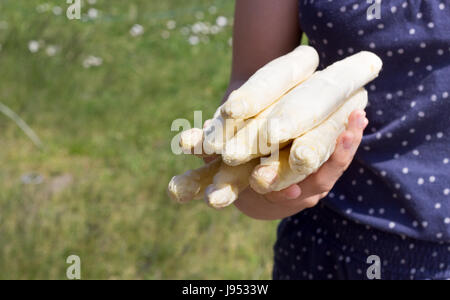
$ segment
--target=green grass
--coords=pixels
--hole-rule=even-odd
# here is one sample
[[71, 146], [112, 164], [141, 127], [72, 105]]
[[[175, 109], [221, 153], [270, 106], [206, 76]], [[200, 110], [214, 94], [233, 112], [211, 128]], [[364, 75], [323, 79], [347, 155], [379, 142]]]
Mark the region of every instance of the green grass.
[[[0, 279], [64, 279], [68, 265], [64, 262], [70, 254], [81, 256], [82, 279], [270, 279], [276, 222], [258, 222], [245, 217], [232, 207], [219, 212], [209, 209], [202, 201], [181, 206], [170, 201], [166, 195], [166, 187], [170, 177], [202, 163], [193, 157], [172, 155], [169, 142], [176, 133], [170, 130], [171, 122], [178, 117], [193, 120], [193, 110], [200, 110], [209, 117], [217, 106], [226, 87], [229, 74], [231, 26], [193, 47], [180, 29], [197, 22], [198, 12], [203, 12], [205, 21], [213, 23], [219, 15], [232, 18], [233, 1], [179, 0], [154, 1], [142, 0], [98, 0], [96, 4], [83, 6], [83, 14], [92, 6], [101, 12], [96, 20], [69, 20], [65, 17], [66, 3], [59, 0], [1, 0], [0, 5], [0, 68], [1, 72], [0, 101], [20, 115], [40, 137], [46, 148], [38, 150], [12, 121], [0, 114]], [[45, 179], [40, 185], [23, 184], [21, 178], [28, 173], [41, 174]], [[63, 7], [62, 15], [35, 10], [44, 2]], [[103, 58], [101, 67], [83, 68], [83, 62], [90, 55]], [[140, 24], [146, 29], [142, 36], [132, 37], [128, 31], [135, 24]], [[33, 40], [40, 41], [41, 47], [37, 53], [31, 53], [27, 44]], [[56, 46], [60, 50], [53, 56], [46, 55], [47, 46]], [[168, 30], [165, 25], [172, 19], [177, 21], [176, 29]], [[208, 10], [213, 3], [217, 8], [217, 14], [211, 14]], [[170, 32], [170, 38], [162, 38]]]

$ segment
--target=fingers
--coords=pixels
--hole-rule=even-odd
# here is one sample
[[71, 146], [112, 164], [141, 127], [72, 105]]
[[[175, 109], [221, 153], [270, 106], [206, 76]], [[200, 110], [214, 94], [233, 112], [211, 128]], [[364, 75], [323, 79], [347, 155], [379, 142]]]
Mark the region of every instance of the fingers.
[[270, 193], [266, 195], [266, 198], [271, 202], [275, 202], [279, 203], [284, 202], [290, 202], [300, 197], [302, 192], [301, 191], [300, 187], [297, 185], [293, 185], [281, 191], [275, 191]]
[[315, 173], [310, 176], [304, 181], [300, 183], [300, 188], [302, 189], [304, 197], [310, 197], [322, 193], [328, 193], [334, 185], [351, 163], [358, 148], [361, 142], [364, 130], [368, 124], [364, 111], [355, 111], [350, 115], [348, 129], [338, 138], [336, 149], [334, 153], [328, 161]]
[[365, 112], [363, 111], [354, 111], [349, 118], [349, 124], [347, 130], [338, 138], [336, 149], [334, 153], [331, 157], [316, 173], [311, 175], [298, 185], [293, 185], [288, 188], [278, 192], [273, 192], [266, 195], [267, 201], [274, 202], [281, 204], [300, 205], [307, 207], [311, 207], [316, 205], [319, 200], [325, 197], [345, 170], [346, 170], [352, 161], [355, 154], [361, 142], [364, 130], [368, 123]]

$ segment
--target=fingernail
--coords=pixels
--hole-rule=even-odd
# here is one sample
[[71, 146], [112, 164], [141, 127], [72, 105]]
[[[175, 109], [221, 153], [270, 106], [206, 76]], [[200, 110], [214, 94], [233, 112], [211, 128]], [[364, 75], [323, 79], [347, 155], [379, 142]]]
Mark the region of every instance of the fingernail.
[[343, 145], [344, 149], [348, 150], [352, 148], [353, 144], [353, 137], [351, 136], [345, 136], [343, 139]]
[[367, 122], [365, 117], [364, 114], [360, 114], [358, 117], [357, 121], [358, 127], [359, 129], [363, 129], [367, 126]]

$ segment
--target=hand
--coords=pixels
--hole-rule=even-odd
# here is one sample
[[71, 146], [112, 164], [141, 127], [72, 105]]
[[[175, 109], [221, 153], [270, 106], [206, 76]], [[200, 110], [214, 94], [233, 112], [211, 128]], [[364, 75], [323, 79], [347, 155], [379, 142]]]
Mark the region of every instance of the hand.
[[339, 137], [335, 151], [328, 161], [315, 173], [311, 175], [299, 184], [295, 184], [284, 190], [264, 195], [260, 195], [249, 188], [241, 194], [235, 205], [244, 213], [256, 219], [281, 219], [295, 214], [303, 210], [314, 206], [329, 193], [337, 181], [348, 167], [352, 161], [361, 142], [364, 130], [367, 126], [369, 122], [364, 111], [355, 111], [350, 115], [348, 129]]

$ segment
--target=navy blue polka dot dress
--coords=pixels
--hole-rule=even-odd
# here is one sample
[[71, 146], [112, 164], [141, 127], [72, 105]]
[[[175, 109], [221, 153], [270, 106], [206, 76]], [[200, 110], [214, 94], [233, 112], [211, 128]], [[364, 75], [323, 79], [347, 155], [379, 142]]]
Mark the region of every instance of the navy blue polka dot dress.
[[274, 279], [367, 279], [367, 257], [374, 254], [381, 258], [381, 279], [450, 279], [450, 46], [450, 0], [395, 0], [387, 1], [323, 0], [299, 0], [301, 27], [321, 56], [321, 69], [351, 54], [364, 50], [375, 52], [384, 60], [382, 75], [367, 87], [369, 94], [368, 118], [370, 122], [354, 162], [326, 198], [321, 201], [321, 205], [284, 220], [279, 226], [275, 254]]

